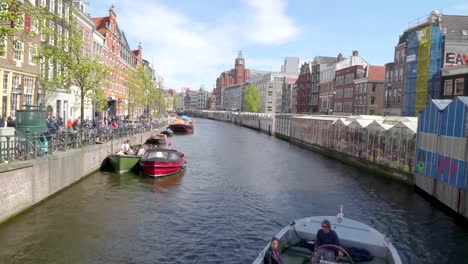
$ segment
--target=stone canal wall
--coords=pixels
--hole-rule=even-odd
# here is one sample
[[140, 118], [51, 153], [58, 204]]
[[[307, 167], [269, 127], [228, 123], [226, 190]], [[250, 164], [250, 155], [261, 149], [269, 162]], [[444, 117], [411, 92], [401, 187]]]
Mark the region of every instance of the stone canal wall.
[[128, 139], [133, 144], [142, 144], [154, 131], [117, 139], [102, 144], [92, 145], [79, 149], [70, 150], [66, 152], [61, 152], [27, 161], [16, 161], [9, 164], [0, 165], [0, 223], [51, 196], [99, 169], [102, 163], [109, 154], [117, 152], [121, 147], [122, 142]]
[[376, 173], [380, 175], [390, 177], [416, 187], [433, 199], [438, 201], [458, 215], [468, 219], [468, 190], [450, 185], [438, 180], [414, 173], [414, 164], [416, 137], [415, 128], [411, 126], [415, 120], [390, 122], [360, 121], [344, 121], [349, 117], [331, 116], [312, 116], [293, 114], [282, 114], [244, 113], [221, 111], [195, 111], [190, 114], [200, 117], [228, 122], [258, 130], [275, 136], [341, 161]]

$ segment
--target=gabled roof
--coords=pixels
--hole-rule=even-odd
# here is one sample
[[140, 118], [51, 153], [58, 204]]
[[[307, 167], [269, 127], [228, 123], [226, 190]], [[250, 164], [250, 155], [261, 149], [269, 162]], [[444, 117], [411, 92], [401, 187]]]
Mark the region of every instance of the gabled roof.
[[386, 124], [381, 121], [379, 121], [375, 120], [366, 127], [370, 130], [372, 130], [385, 131], [393, 127], [395, 125], [391, 124]]
[[369, 65], [368, 68], [368, 80], [383, 81], [385, 80], [385, 71], [386, 67], [384, 66]]
[[370, 124], [374, 122], [374, 120], [364, 119], [354, 119], [348, 126], [348, 127], [355, 128], [364, 128], [368, 126]]
[[109, 16], [105, 17], [103, 17], [91, 18], [94, 23], [96, 27], [96, 30], [103, 35], [105, 34], [106, 28], [106, 23], [110, 22], [109, 21]]
[[463, 96], [459, 96], [458, 99], [466, 105], [468, 105], [468, 97], [467, 96], [461, 97]]
[[[442, 15], [442, 17], [441, 28], [442, 32], [446, 33], [445, 36], [446, 40], [468, 40], [468, 16], [452, 15]], [[462, 30], [466, 30], [467, 35], [462, 35]]]
[[338, 119], [331, 124], [332, 125], [336, 125], [340, 124], [346, 126], [348, 126], [351, 122], [344, 119], [344, 118], [340, 118]]
[[438, 109], [441, 110], [445, 109], [450, 103], [451, 102], [453, 101], [449, 99], [433, 99], [431, 100]]
[[315, 58], [314, 56], [313, 63], [322, 64], [324, 64], [328, 66], [332, 65], [337, 62], [337, 58], [336, 57], [322, 56], [316, 56]]
[[417, 133], [417, 128], [418, 124], [414, 122], [399, 122], [395, 126], [394, 125], [392, 129], [396, 129], [401, 128], [407, 129], [414, 134]]

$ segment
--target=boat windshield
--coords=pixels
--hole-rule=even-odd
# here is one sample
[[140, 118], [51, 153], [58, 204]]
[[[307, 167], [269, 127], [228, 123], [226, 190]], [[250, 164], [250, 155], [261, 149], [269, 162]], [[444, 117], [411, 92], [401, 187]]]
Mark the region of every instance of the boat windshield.
[[146, 153], [145, 159], [154, 159], [163, 160], [176, 161], [180, 161], [181, 158], [179, 153], [177, 152], [159, 151], [150, 151]]
[[147, 160], [148, 159], [158, 158], [161, 159], [167, 159], [168, 157], [168, 152], [156, 151], [152, 151], [148, 152]]

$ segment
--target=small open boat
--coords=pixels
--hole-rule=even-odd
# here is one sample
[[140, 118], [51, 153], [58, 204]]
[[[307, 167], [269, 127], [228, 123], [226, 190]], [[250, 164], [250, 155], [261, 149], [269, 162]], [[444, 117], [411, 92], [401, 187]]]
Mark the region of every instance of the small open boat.
[[108, 159], [110, 163], [116, 172], [121, 173], [129, 171], [135, 167], [137, 165], [141, 158], [144, 152], [144, 150], [141, 145], [132, 145], [134, 146], [130, 146], [131, 152], [132, 153], [124, 154], [122, 150], [115, 154], [110, 155], [109, 154]]
[[[314, 245], [317, 232], [321, 229], [323, 220], [328, 219], [331, 223], [331, 229], [337, 233], [340, 241], [340, 246], [324, 244], [318, 248], [328, 248], [342, 251], [344, 257], [340, 260], [321, 260], [317, 263], [351, 263], [382, 264], [401, 264], [402, 262], [397, 251], [387, 236], [384, 235], [375, 229], [363, 223], [353, 220], [344, 218], [342, 212], [336, 216], [318, 216], [305, 218], [292, 222], [278, 233], [275, 237], [279, 239], [281, 250], [281, 263], [286, 264], [309, 263], [314, 252]], [[270, 243], [269, 242], [253, 263], [258, 264], [264, 263], [265, 256], [270, 249]], [[364, 262], [364, 254], [367, 258]]]
[[155, 148], [147, 151], [143, 157], [140, 162], [140, 166], [143, 173], [148, 176], [155, 177], [159, 177], [171, 175], [176, 173], [180, 171], [184, 168], [185, 161], [185, 157], [184, 153], [171, 149], [165, 149]]
[[107, 156], [110, 163], [116, 172], [121, 173], [129, 171], [133, 169], [139, 162], [141, 158], [141, 156], [133, 155], [126, 155], [115, 154]]

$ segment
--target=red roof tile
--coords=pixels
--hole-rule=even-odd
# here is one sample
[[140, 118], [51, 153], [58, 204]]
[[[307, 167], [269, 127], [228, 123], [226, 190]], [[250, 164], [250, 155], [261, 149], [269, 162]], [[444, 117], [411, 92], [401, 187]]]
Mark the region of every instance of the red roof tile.
[[109, 18], [108, 16], [106, 17], [91, 18], [95, 25], [98, 32], [104, 35], [104, 34], [106, 30], [106, 23], [109, 22]]

